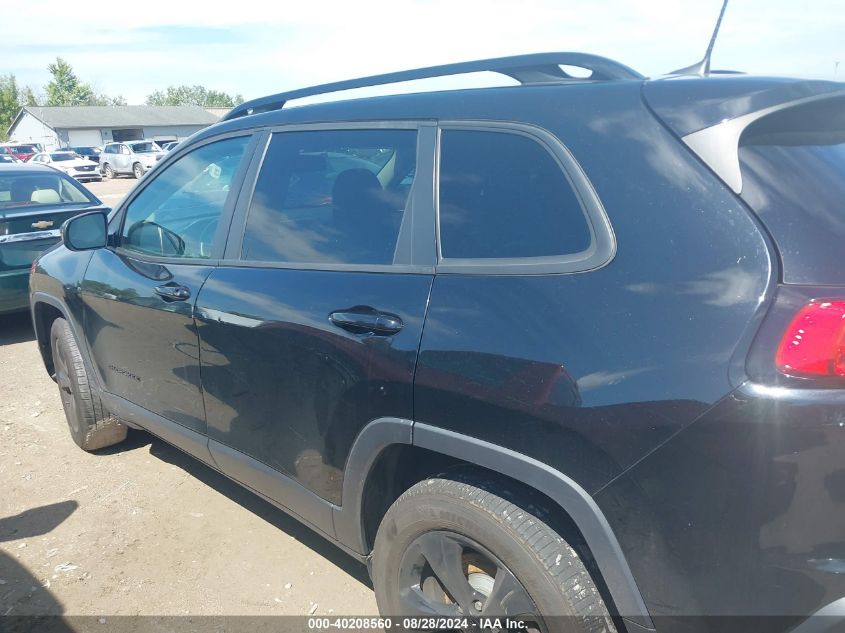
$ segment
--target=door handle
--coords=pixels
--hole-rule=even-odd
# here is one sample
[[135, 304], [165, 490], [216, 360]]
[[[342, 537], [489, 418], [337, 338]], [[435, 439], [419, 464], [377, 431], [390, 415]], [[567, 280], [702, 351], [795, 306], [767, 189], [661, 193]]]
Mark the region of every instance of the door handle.
[[154, 292], [166, 301], [183, 301], [189, 299], [191, 295], [190, 291], [187, 287], [175, 284], [166, 284], [154, 288]]
[[361, 333], [369, 332], [379, 334], [391, 335], [400, 331], [404, 325], [401, 319], [396, 315], [380, 312], [370, 308], [366, 311], [344, 310], [332, 312], [329, 316], [330, 321], [335, 325], [346, 330]]

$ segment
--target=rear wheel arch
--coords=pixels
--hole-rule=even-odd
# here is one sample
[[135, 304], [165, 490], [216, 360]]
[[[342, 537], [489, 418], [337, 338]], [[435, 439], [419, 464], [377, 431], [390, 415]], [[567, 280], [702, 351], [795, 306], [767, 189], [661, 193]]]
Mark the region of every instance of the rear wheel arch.
[[649, 629], [654, 626], [621, 548], [606, 519], [590, 495], [569, 477], [536, 460], [505, 448], [450, 431], [411, 421], [386, 418], [368, 424], [353, 445], [344, 475], [343, 506], [335, 509], [335, 526], [337, 537], [344, 545], [366, 556], [370, 555], [378, 525], [394, 501], [412, 486], [429, 477], [442, 474], [460, 476], [466, 473], [489, 478], [492, 485], [514, 487], [533, 504], [550, 512], [557, 527], [573, 536], [584, 547], [584, 557], [592, 566], [615, 613]]

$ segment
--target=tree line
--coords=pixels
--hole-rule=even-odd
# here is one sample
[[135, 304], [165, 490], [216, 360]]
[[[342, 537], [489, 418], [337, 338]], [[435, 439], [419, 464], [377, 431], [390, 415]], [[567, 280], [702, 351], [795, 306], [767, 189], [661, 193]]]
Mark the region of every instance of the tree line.
[[[98, 93], [92, 85], [79, 79], [68, 62], [60, 57], [46, 67], [51, 77], [50, 81], [43, 86], [43, 91], [38, 93], [29, 86], [19, 87], [14, 74], [0, 75], [0, 140], [6, 140], [8, 136], [8, 129], [23, 106], [94, 106], [127, 105], [126, 99], [121, 95], [112, 97], [102, 93]], [[146, 105], [195, 105], [205, 107], [233, 107], [243, 102], [243, 97], [239, 94], [233, 95], [220, 91], [210, 90], [200, 85], [168, 86], [165, 90], [157, 90], [146, 96]]]

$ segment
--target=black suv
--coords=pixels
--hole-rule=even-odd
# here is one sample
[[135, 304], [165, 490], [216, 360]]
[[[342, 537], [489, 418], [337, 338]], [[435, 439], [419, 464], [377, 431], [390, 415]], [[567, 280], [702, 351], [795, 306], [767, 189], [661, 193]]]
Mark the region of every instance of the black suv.
[[[109, 216], [87, 213], [64, 224], [64, 244], [39, 258], [31, 278], [31, 305], [41, 353], [60, 390], [73, 438], [86, 451], [116, 443], [134, 426], [156, 434], [296, 516], [369, 566], [380, 611], [410, 626], [470, 626], [472, 618], [507, 615], [539, 630], [592, 631], [809, 630], [845, 613], [845, 271], [840, 256], [845, 237], [845, 83], [717, 75], [647, 80], [622, 64], [590, 55], [559, 52], [407, 71], [291, 92], [247, 102], [167, 155]], [[519, 86], [376, 97], [288, 108], [288, 101], [325, 92], [474, 71], [492, 71], [513, 77]], [[559, 65], [584, 67], [590, 78], [572, 78]], [[757, 629], [739, 615], [766, 618]]]

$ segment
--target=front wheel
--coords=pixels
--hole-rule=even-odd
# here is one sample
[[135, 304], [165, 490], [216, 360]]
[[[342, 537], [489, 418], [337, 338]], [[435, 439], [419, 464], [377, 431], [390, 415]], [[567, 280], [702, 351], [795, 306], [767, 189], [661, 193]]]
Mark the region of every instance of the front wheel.
[[520, 499], [518, 503], [482, 480], [437, 478], [419, 482], [397, 499], [386, 514], [378, 530], [374, 548], [372, 574], [379, 609], [384, 617], [423, 618], [434, 616], [449, 618], [461, 628], [466, 624], [488, 626], [498, 618], [505, 629], [507, 622], [521, 621], [529, 631], [572, 633], [615, 633], [616, 629], [593, 579], [575, 550], [546, 521], [545, 512]]
[[145, 171], [143, 166], [139, 163], [135, 163], [133, 166], [133, 174], [136, 179], [140, 179], [144, 175]]
[[91, 451], [113, 445], [125, 439], [128, 428], [105, 410], [98, 395], [91, 385], [73, 333], [67, 321], [58, 317], [53, 323], [51, 329], [51, 347], [56, 380], [66, 418], [72, 438], [79, 447], [87, 451]]
[[105, 164], [102, 169], [102, 172], [106, 179], [112, 179], [115, 177], [115, 173], [113, 169], [110, 164]]

